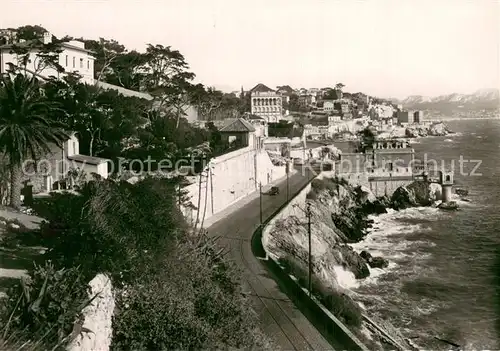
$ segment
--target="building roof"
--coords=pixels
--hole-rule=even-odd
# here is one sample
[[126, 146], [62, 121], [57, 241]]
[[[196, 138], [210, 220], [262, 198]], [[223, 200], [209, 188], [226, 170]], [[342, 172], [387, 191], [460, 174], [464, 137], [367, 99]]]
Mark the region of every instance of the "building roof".
[[247, 117], [247, 119], [252, 120], [264, 120], [264, 121], [266, 120], [262, 117], [257, 115], [251, 114], [250, 113]]
[[[25, 47], [29, 45], [30, 44], [35, 42], [35, 40], [27, 40], [27, 41], [10, 44], [5, 44], [0, 46], [0, 50], [9, 49], [10, 49], [16, 46], [17, 47]], [[60, 44], [62, 47], [70, 49], [88, 53], [93, 55], [95, 54], [93, 51], [70, 44], [66, 42], [64, 42]]]
[[97, 81], [96, 84], [97, 86], [107, 90], [115, 90], [119, 93], [125, 96], [130, 97], [135, 97], [142, 98], [147, 100], [151, 100], [154, 98], [150, 94], [127, 89], [119, 86], [114, 85], [100, 81]]
[[260, 83], [255, 86], [255, 87], [250, 90], [251, 94], [253, 92], [274, 92], [274, 90], [261, 83]]
[[242, 118], [234, 118], [230, 119], [217, 120], [211, 121], [218, 130], [222, 132], [252, 132], [256, 130], [251, 123], [246, 120]]
[[85, 155], [77, 154], [76, 155], [68, 156], [68, 159], [83, 163], [91, 164], [93, 165], [97, 165], [108, 162], [109, 160], [103, 158]]
[[255, 130], [254, 126], [244, 119], [243, 118], [240, 118], [236, 119], [231, 119], [225, 120], [226, 122], [223, 127], [218, 130], [221, 132], [255, 132]]

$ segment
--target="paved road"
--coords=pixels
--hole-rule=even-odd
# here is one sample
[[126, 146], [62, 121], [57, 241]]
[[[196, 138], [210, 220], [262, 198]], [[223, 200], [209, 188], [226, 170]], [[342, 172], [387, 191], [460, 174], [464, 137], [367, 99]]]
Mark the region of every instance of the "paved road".
[[[293, 350], [301, 351], [308, 350], [334, 350], [331, 346], [302, 313], [297, 309], [293, 303], [279, 288], [264, 265], [253, 255], [251, 247], [251, 239], [254, 231], [258, 228], [260, 221], [260, 212], [259, 197], [234, 212], [226, 218], [215, 223], [207, 229], [211, 235], [219, 235], [222, 244], [229, 249], [229, 255], [243, 271], [243, 282], [245, 290], [249, 293], [256, 311], [260, 317], [262, 330], [273, 339], [278, 346], [284, 351]], [[286, 200], [286, 180], [279, 185], [281, 191], [279, 195], [273, 196], [263, 195], [263, 221], [274, 213]], [[308, 182], [309, 174], [303, 175], [299, 172], [289, 177], [290, 197]]]

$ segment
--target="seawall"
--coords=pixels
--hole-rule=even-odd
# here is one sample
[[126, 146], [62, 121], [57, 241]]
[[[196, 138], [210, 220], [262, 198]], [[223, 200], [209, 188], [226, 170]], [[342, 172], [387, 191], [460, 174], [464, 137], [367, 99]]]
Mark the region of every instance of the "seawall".
[[337, 176], [344, 179], [354, 186], [363, 186], [369, 189], [377, 197], [386, 196], [391, 197], [398, 187], [410, 185], [415, 180], [412, 173], [408, 171], [404, 172], [401, 171], [397, 172], [381, 172], [367, 173], [369, 172], [361, 173], [338, 173]]
[[[305, 214], [303, 206], [306, 200], [307, 195], [311, 189], [311, 182], [310, 182], [287, 203], [278, 210], [265, 224], [263, 230], [259, 229], [255, 232], [252, 241], [252, 248], [256, 256], [266, 257], [266, 265], [278, 278], [278, 282], [280, 286], [314, 325], [334, 347], [343, 349], [368, 351], [369, 349], [335, 316], [313, 296], [310, 296], [307, 290], [301, 287], [298, 283], [295, 278], [287, 274], [277, 262], [277, 258], [266, 251], [267, 241], [270, 236], [270, 232], [275, 225], [277, 221], [293, 215], [299, 218], [305, 219]], [[313, 179], [321, 179], [325, 177], [333, 177], [335, 172], [323, 172]]]

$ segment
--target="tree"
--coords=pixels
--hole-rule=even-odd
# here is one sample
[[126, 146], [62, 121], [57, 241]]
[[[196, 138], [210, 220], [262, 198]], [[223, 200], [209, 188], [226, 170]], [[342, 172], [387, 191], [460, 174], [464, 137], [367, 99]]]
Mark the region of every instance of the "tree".
[[60, 146], [68, 138], [68, 134], [64, 131], [64, 125], [51, 118], [52, 112], [58, 108], [57, 104], [44, 95], [42, 83], [34, 76], [30, 78], [22, 74], [7, 73], [1, 76], [0, 85], [0, 151], [8, 157], [11, 177], [10, 205], [16, 209], [20, 208], [20, 199], [22, 171], [22, 163], [29, 158], [34, 159], [51, 151], [51, 143]]
[[25, 41], [36, 40], [42, 38], [43, 36], [47, 31], [46, 29], [40, 26], [36, 25], [27, 25], [19, 27], [15, 30], [16, 32], [16, 38], [18, 41], [21, 40], [27, 40]]
[[358, 134], [361, 139], [361, 143], [360, 147], [358, 151], [364, 152], [366, 150], [372, 148], [373, 145], [376, 139], [376, 130], [370, 127], [368, 127], [358, 132]]
[[192, 92], [193, 86], [191, 82], [195, 75], [188, 71], [189, 67], [185, 60], [184, 56], [177, 50], [172, 50], [170, 46], [165, 47], [161, 45], [154, 45], [149, 44], [144, 55], [144, 64], [136, 68], [144, 74], [144, 88], [152, 95], [157, 106], [164, 109], [173, 109], [177, 119], [176, 128], [178, 128], [180, 122], [180, 118], [184, 115], [184, 108], [191, 103], [190, 93]]
[[335, 85], [335, 89], [338, 90], [342, 91], [342, 89], [346, 86], [342, 83], [338, 83]]
[[100, 37], [98, 41], [94, 40], [84, 40], [85, 48], [94, 52], [95, 53], [94, 72], [94, 77], [99, 81], [103, 80], [107, 82], [108, 76], [115, 74], [115, 72], [112, 66], [113, 62], [123, 53], [126, 51], [125, 47], [121, 44], [115, 40], [108, 40]]

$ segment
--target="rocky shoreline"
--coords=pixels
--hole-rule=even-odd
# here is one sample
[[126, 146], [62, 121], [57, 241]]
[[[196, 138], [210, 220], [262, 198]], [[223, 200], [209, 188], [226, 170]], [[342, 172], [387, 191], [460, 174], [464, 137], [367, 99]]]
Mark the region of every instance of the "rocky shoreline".
[[[367, 251], [357, 252], [349, 245], [361, 241], [368, 235], [368, 230], [373, 222], [368, 216], [387, 213], [387, 209], [401, 210], [409, 207], [426, 206], [432, 206], [440, 195], [440, 185], [423, 182], [415, 182], [403, 187], [398, 188], [391, 197], [376, 198], [368, 189], [362, 186], [352, 186], [342, 179], [334, 178], [314, 179], [307, 197], [311, 205], [311, 209], [314, 214], [314, 219], [311, 229], [311, 235], [314, 248], [312, 262], [314, 274], [326, 287], [350, 295], [349, 288], [344, 286], [342, 282], [344, 272], [349, 272], [353, 274], [356, 280], [364, 279], [370, 276], [370, 268], [386, 268], [390, 262], [383, 257], [373, 256]], [[271, 231], [266, 249], [277, 257], [292, 257], [305, 265], [308, 261], [307, 230], [303, 220], [296, 215], [291, 215], [277, 222]], [[400, 343], [407, 345], [406, 339], [390, 326], [391, 336]], [[376, 349], [385, 349], [377, 335], [372, 335], [371, 340], [375, 343]]]
[[405, 132], [405, 136], [408, 138], [412, 138], [432, 136], [445, 136], [453, 133], [444, 122], [436, 122], [429, 125], [418, 125], [410, 126], [406, 127]]

